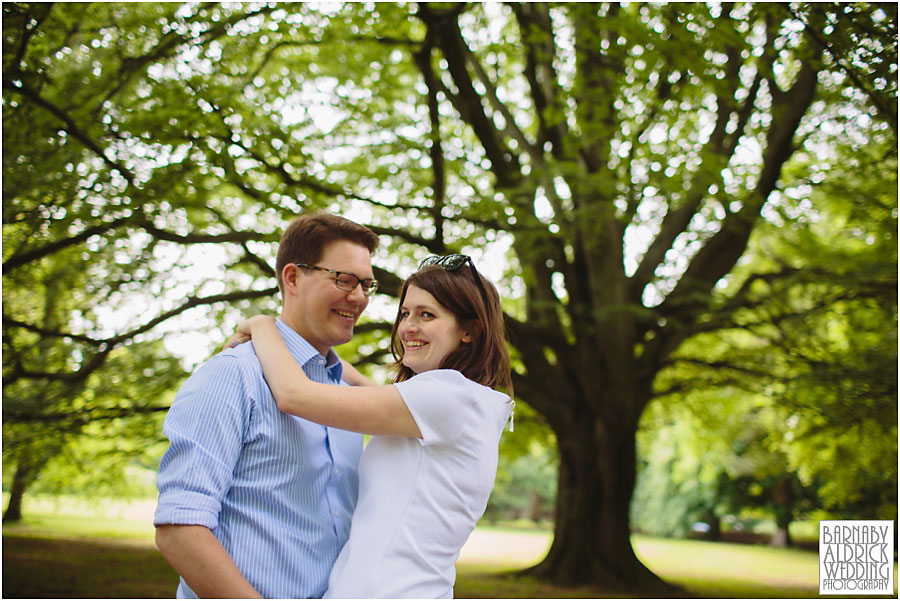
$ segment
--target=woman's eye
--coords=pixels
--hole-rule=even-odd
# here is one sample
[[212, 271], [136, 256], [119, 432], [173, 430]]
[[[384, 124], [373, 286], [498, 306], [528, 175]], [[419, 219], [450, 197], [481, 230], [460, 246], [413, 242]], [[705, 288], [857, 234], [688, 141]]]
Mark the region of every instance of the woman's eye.
[[434, 316], [433, 314], [427, 311], [423, 311], [422, 314], [423, 317], [428, 318], [433, 318]]
[[408, 317], [409, 313], [408, 311], [401, 311], [399, 315], [400, 317], [400, 319], [404, 319]]

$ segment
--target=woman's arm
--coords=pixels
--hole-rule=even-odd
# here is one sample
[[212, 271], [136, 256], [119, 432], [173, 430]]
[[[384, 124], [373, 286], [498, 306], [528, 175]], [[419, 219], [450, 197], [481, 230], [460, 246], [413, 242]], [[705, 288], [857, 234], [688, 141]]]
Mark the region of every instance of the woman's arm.
[[342, 368], [342, 379], [352, 386], [375, 386], [376, 384], [371, 380], [361, 373], [352, 365], [341, 358]]
[[[340, 359], [342, 366], [342, 380], [353, 386], [376, 386], [374, 382], [360, 372], [352, 365], [344, 359]], [[224, 345], [223, 349], [233, 348], [242, 343], [249, 341], [251, 338], [247, 319], [239, 324], [237, 330]]]
[[240, 324], [238, 331], [250, 334], [265, 377], [275, 399], [278, 409], [323, 425], [368, 434], [402, 436], [420, 438], [421, 432], [394, 385], [380, 386], [341, 386], [314, 382], [309, 379], [290, 354], [279, 333], [272, 318], [265, 316], [256, 316]]

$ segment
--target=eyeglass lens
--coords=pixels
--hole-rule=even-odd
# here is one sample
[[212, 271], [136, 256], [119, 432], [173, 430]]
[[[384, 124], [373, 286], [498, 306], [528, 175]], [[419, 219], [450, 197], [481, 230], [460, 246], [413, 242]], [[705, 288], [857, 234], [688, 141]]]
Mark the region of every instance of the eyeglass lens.
[[338, 288], [345, 291], [353, 291], [358, 283], [366, 296], [373, 294], [377, 286], [377, 282], [374, 280], [361, 280], [357, 277], [351, 274], [342, 273], [335, 278], [335, 282]]
[[335, 276], [333, 280], [337, 288], [344, 291], [350, 292], [354, 290], [357, 284], [359, 284], [365, 296], [370, 296], [374, 294], [378, 286], [377, 280], [361, 280], [355, 275], [317, 266], [300, 263], [295, 263], [296, 266], [309, 269], [331, 273]]

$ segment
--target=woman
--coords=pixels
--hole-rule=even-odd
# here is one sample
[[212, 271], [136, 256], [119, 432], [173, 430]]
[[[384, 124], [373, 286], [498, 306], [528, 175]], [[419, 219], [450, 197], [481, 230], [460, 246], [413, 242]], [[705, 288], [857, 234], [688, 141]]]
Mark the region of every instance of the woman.
[[[479, 275], [470, 257], [463, 255], [427, 258], [401, 288], [400, 305], [391, 333], [391, 348], [396, 360], [395, 384], [375, 387], [350, 367], [346, 379], [355, 384], [369, 384], [365, 388], [327, 385], [310, 381], [290, 356], [270, 317], [258, 316], [243, 322], [229, 344], [251, 338], [279, 410], [328, 426], [374, 435], [366, 447], [359, 465], [360, 492], [348, 539], [332, 570], [325, 598], [452, 598], [457, 555], [485, 509], [496, 473], [498, 440], [514, 405], [499, 296], [492, 284]], [[510, 396], [491, 389], [503, 387]]]

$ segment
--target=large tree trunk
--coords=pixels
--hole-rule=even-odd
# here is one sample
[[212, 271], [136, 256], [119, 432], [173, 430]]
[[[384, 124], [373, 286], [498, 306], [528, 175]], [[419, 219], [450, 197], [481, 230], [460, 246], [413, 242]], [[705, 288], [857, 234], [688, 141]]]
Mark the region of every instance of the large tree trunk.
[[773, 502], [773, 511], [775, 518], [776, 526], [771, 539], [770, 544], [775, 547], [788, 547], [792, 546], [792, 542], [789, 531], [789, 526], [793, 517], [793, 493], [790, 476], [785, 476], [777, 481], [774, 487], [772, 496]]
[[22, 520], [22, 507], [23, 499], [27, 490], [36, 480], [44, 467], [60, 450], [60, 445], [46, 441], [42, 441], [36, 444], [22, 446], [15, 452], [14, 459], [16, 466], [10, 491], [10, 498], [2, 519], [2, 523], [14, 523]]
[[530, 494], [528, 503], [524, 510], [522, 517], [529, 519], [535, 523], [540, 522], [542, 513], [541, 498], [538, 492], [533, 490]]
[[597, 585], [609, 592], [638, 593], [648, 596], [678, 596], [679, 589], [662, 581], [638, 560], [631, 545], [629, 511], [635, 476], [635, 433], [633, 429], [617, 427], [607, 428], [597, 419], [574, 420], [567, 432], [557, 432], [560, 457], [557, 509], [554, 540], [548, 554], [541, 563], [526, 571], [562, 586]]
[[10, 492], [10, 496], [7, 507], [3, 515], [2, 521], [4, 524], [18, 522], [22, 520], [22, 502], [26, 491], [29, 485], [34, 481], [37, 469], [26, 459], [20, 459], [17, 463]]
[[721, 541], [722, 537], [721, 525], [721, 521], [718, 515], [711, 509], [705, 511], [704, 520], [709, 524], [710, 528], [705, 538], [710, 541]]

